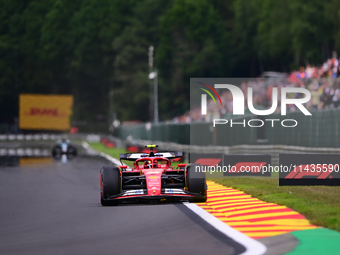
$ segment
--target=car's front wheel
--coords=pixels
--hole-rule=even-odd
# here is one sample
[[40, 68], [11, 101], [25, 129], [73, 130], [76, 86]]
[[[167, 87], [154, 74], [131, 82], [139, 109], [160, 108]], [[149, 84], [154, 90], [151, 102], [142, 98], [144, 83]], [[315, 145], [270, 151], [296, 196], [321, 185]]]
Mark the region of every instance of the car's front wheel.
[[103, 167], [100, 172], [101, 192], [101, 204], [104, 206], [115, 206], [119, 205], [119, 202], [115, 200], [110, 200], [109, 197], [120, 193], [120, 189], [119, 185], [120, 181], [120, 172], [119, 168], [111, 166], [107, 167]]
[[200, 195], [196, 197], [190, 202], [206, 202], [207, 198], [207, 189], [205, 172], [202, 171], [202, 166], [199, 164], [191, 164], [187, 166], [187, 185], [188, 191], [194, 193], [198, 194]]

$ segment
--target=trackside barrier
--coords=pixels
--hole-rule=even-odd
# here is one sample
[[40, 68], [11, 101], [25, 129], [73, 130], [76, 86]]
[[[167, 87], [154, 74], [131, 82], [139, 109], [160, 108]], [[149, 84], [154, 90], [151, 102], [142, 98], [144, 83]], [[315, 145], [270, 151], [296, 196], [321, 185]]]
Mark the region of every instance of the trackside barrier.
[[[259, 128], [247, 126], [243, 127], [239, 125], [236, 128], [229, 125], [217, 125], [214, 129], [211, 123], [204, 122], [182, 123], [164, 123], [154, 124], [148, 123], [133, 125], [122, 125], [114, 131], [114, 136], [124, 140], [130, 137], [134, 140], [146, 140], [166, 142], [171, 142], [186, 145], [190, 144], [195, 145], [227, 146], [250, 145], [278, 145], [323, 148], [336, 148], [340, 147], [340, 108], [318, 111], [317, 110], [311, 111], [312, 116], [305, 116], [298, 110], [294, 112], [289, 112], [284, 116], [277, 114], [270, 115], [269, 119], [278, 119], [273, 128], [268, 124], [259, 132]], [[279, 123], [284, 119], [293, 119], [297, 121], [298, 125], [294, 128], [284, 127]], [[236, 121], [245, 120], [246, 124], [251, 119], [261, 119], [261, 117], [253, 115], [248, 115], [241, 118], [233, 119]]]
[[149, 123], [144, 124], [130, 125], [123, 125], [115, 130], [114, 135], [115, 136], [125, 140], [131, 137], [134, 139], [148, 140], [161, 141], [165, 142], [168, 141], [181, 144], [190, 144], [190, 125], [185, 123], [186, 124], [164, 123], [156, 124], [156, 125]]
[[18, 156], [23, 157], [21, 156], [38, 157], [47, 157], [51, 156], [51, 150], [47, 149], [39, 148], [0, 148], [0, 156]]
[[2, 134], [4, 135], [0, 135], [0, 141], [32, 141], [51, 140], [55, 140], [60, 139], [65, 137], [61, 135], [49, 134]]
[[[330, 148], [308, 147], [298, 146], [276, 145], [246, 145], [224, 146], [200, 146], [179, 144], [175, 143], [158, 141], [142, 140], [135, 140], [134, 143], [140, 146], [144, 146], [150, 144], [158, 144], [161, 150], [183, 151], [186, 157], [185, 159], [188, 163], [188, 159], [187, 157], [189, 153], [209, 153], [232, 154], [262, 154], [271, 155], [271, 165], [278, 165], [279, 161], [278, 155], [281, 154], [288, 153], [292, 154], [311, 153], [320, 154], [318, 153], [331, 154], [340, 154], [340, 148]], [[124, 143], [120, 139], [116, 137], [112, 137], [113, 140], [119, 142]]]
[[[232, 154], [266, 154], [271, 155], [272, 160], [271, 165], [278, 165], [278, 154], [287, 153], [293, 154], [294, 153], [313, 153], [317, 154], [324, 153], [329, 154], [340, 153], [340, 148], [328, 147], [322, 147], [294, 146], [281, 144], [279, 145], [270, 145], [266, 144], [256, 145], [241, 145], [225, 146], [213, 145], [205, 146], [184, 144], [166, 141], [142, 139], [137, 139], [132, 142], [137, 145], [143, 146], [156, 143], [163, 150], [183, 151], [187, 157], [190, 152], [195, 153], [209, 153]], [[72, 135], [66, 134], [62, 135], [44, 134], [19, 134], [17, 135], [0, 135], [0, 142], [9, 141], [27, 141], [56, 140], [61, 138], [65, 138], [82, 140], [86, 140], [90, 142], [99, 142], [101, 137], [108, 137], [107, 135], [97, 134], [80, 134]], [[127, 141], [117, 137], [109, 136], [120, 149], [126, 146]], [[21, 150], [15, 152], [10, 148], [2, 148], [1, 155], [15, 155], [22, 154]], [[32, 151], [24, 151], [23, 154], [26, 155], [39, 154]], [[188, 162], [188, 158], [184, 159]], [[179, 140], [183, 140], [183, 137]]]
[[84, 139], [91, 142], [99, 142], [102, 135], [100, 134], [46, 134], [40, 133], [42, 134], [0, 134], [0, 142], [11, 141], [52, 141], [64, 138], [67, 139], [71, 139], [84, 140]]

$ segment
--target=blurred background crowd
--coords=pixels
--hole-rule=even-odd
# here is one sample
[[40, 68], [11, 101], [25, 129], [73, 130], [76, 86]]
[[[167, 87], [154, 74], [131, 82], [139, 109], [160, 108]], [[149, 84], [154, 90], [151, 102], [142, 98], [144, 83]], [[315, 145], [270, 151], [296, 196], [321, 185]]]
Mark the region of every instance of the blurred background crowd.
[[[340, 106], [340, 71], [339, 60], [336, 52], [332, 52], [334, 57], [329, 59], [319, 66], [301, 66], [299, 70], [295, 70], [290, 73], [265, 72], [261, 77], [242, 82], [240, 87], [245, 97], [245, 109], [249, 108], [246, 102], [247, 94], [247, 87], [253, 87], [253, 103], [259, 110], [264, 109], [269, 109], [272, 104], [272, 87], [278, 87], [278, 106], [275, 112], [280, 113], [281, 87], [300, 87], [308, 89], [311, 93], [311, 99], [308, 103], [304, 104], [307, 109], [312, 110], [334, 109]], [[219, 94], [223, 105], [217, 104], [211, 99], [208, 100], [206, 117], [201, 115], [201, 108], [197, 106], [179, 117], [176, 117], [171, 121], [181, 123], [188, 123], [192, 121], [206, 121], [210, 122], [212, 118], [227, 118], [228, 114], [233, 112], [233, 98], [230, 90], [224, 90]], [[292, 93], [287, 96], [290, 98], [297, 98], [303, 95], [300, 93]], [[293, 105], [287, 105], [287, 111], [294, 111], [298, 109]]]

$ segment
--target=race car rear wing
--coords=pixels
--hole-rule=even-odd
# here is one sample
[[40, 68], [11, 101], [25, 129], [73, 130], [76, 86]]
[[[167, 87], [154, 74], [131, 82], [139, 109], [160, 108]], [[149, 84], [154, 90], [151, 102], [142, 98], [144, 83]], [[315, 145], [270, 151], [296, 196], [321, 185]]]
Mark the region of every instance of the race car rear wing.
[[119, 154], [120, 160], [123, 160], [134, 161], [141, 158], [148, 157], [161, 157], [169, 159], [169, 160], [183, 157], [183, 152], [158, 152], [151, 155], [146, 153], [123, 153]]

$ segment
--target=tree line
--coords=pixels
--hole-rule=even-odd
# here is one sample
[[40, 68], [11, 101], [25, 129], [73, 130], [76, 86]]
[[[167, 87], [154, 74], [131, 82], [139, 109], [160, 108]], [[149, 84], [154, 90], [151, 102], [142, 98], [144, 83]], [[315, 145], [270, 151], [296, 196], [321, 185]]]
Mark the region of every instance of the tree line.
[[114, 112], [119, 120], [149, 120], [149, 86], [148, 47], [154, 45], [154, 67], [158, 69], [159, 92], [159, 111], [161, 120], [170, 119], [187, 111], [189, 107], [189, 77], [257, 77], [264, 71], [288, 72], [302, 65], [317, 65], [330, 56], [334, 50], [340, 51], [340, 0], [312, 0], [308, 1], [296, 0], [85, 0], [1, 0], [0, 5], [0, 110], [0, 122], [12, 122], [14, 117], [18, 117], [18, 94], [24, 93], [69, 94], [74, 95], [74, 105], [73, 120], [93, 123], [111, 120]]

